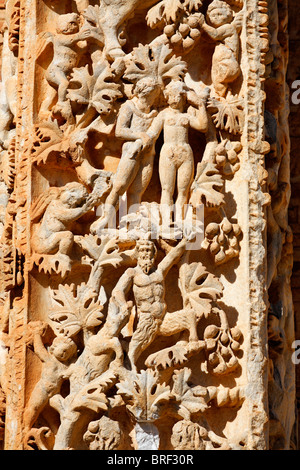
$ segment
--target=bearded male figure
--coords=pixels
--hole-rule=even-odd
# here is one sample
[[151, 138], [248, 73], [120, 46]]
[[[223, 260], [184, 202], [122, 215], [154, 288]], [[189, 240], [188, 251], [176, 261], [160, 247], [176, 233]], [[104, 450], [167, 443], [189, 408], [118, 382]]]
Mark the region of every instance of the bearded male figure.
[[176, 247], [172, 248], [159, 264], [155, 267], [155, 261], [157, 252], [156, 247], [153, 241], [141, 239], [137, 243], [137, 266], [126, 270], [116, 286], [114, 293], [115, 300], [121, 309], [127, 303], [126, 297], [132, 288], [137, 311], [138, 321], [137, 327], [133, 334], [129, 347], [128, 354], [132, 369], [136, 371], [136, 363], [141, 354], [154, 340], [166, 313], [165, 292], [165, 280], [167, 275], [170, 270], [180, 259], [186, 248], [187, 241], [184, 237]]

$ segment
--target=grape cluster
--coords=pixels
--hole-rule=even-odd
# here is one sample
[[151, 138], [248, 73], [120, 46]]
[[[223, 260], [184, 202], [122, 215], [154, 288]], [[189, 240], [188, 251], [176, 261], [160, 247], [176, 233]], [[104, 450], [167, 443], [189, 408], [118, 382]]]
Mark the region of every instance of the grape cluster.
[[186, 52], [193, 48], [196, 40], [201, 36], [201, 32], [199, 28], [199, 16], [196, 14], [191, 16], [183, 18], [181, 23], [177, 24], [170, 24], [166, 25], [164, 29], [164, 33], [167, 37], [172, 47], [176, 49], [183, 49], [184, 52]]
[[239, 159], [238, 155], [242, 149], [242, 146], [240, 142], [232, 142], [227, 139], [220, 143], [217, 147], [215, 151], [215, 162], [221, 170], [224, 175], [229, 176], [235, 173], [240, 167]]
[[216, 222], [211, 223], [206, 227], [205, 234], [205, 239], [203, 245], [204, 248], [208, 250], [214, 258], [216, 264], [218, 265], [228, 261], [230, 259], [239, 255], [239, 247], [238, 238], [241, 232], [241, 227], [237, 224], [233, 224], [226, 218], [224, 218], [221, 224], [215, 223]]
[[235, 355], [238, 350], [239, 352], [242, 334], [238, 327], [235, 327], [231, 329], [227, 328], [219, 327], [215, 325], [210, 325], [205, 329], [204, 338], [206, 345], [206, 349], [208, 356], [208, 364], [214, 374], [221, 375], [230, 372], [236, 368], [238, 364], [238, 360]]

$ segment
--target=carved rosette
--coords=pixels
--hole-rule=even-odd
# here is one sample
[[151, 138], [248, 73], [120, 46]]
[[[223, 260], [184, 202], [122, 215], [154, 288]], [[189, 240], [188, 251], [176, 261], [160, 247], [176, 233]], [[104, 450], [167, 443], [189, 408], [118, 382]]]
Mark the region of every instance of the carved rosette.
[[5, 204], [1, 245], [2, 280], [0, 345], [4, 359], [0, 364], [1, 413], [6, 407], [5, 448], [53, 450], [159, 450], [268, 449], [267, 427], [268, 413], [266, 395], [268, 377], [267, 328], [268, 283], [266, 265], [266, 208], [270, 201], [264, 157], [271, 149], [265, 138], [264, 91], [268, 14], [265, 0], [129, 0], [121, 4], [114, 0], [90, 4], [89, 0], [53, 2], [22, 0], [7, 3], [10, 16], [4, 60], [14, 64], [8, 75], [16, 81], [16, 98], [8, 89], [1, 123], [1, 174]]

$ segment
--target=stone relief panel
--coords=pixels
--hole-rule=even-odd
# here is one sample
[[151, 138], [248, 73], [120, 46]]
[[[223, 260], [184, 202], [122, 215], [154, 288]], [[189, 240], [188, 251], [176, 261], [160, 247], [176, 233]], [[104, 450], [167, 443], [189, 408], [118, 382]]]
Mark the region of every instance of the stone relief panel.
[[[253, 169], [261, 173], [256, 196], [262, 200], [259, 233], [264, 231], [264, 207], [271, 201], [265, 191], [264, 155], [270, 147], [262, 139], [254, 152], [260, 156], [259, 163], [249, 160], [249, 103], [262, 103], [263, 62], [256, 59], [258, 72], [257, 101], [252, 95], [248, 60], [268, 18], [265, 1], [247, 0], [177, 0], [75, 1], [37, 0], [30, 17], [35, 17], [34, 29], [28, 19], [28, 3], [9, 2], [5, 57], [8, 76], [18, 82], [7, 92], [1, 110], [2, 182], [5, 205], [1, 243], [2, 256], [1, 329], [2, 365], [0, 379], [9, 403], [15, 402], [22, 411], [16, 440], [8, 428], [7, 446], [46, 450], [126, 450], [158, 449], [195, 450], [264, 448], [265, 421], [263, 413], [255, 425], [260, 426], [260, 441], [248, 437], [255, 428], [249, 418], [256, 403], [248, 379], [251, 343], [250, 328], [255, 334], [256, 322], [249, 319], [251, 299], [249, 293], [249, 183]], [[18, 365], [11, 373], [16, 351], [26, 367], [26, 378]], [[16, 380], [22, 383], [23, 395], [13, 388]], [[263, 359], [261, 377], [262, 383], [268, 369]], [[23, 105], [27, 89], [30, 111]], [[257, 125], [263, 129], [262, 109]], [[31, 76], [31, 90], [27, 88], [26, 77]], [[255, 6], [256, 18], [247, 17]], [[262, 319], [267, 305], [261, 303]]]
[[[283, 1], [270, 3], [270, 48], [266, 58], [266, 83], [265, 87], [267, 95], [265, 117], [267, 139], [270, 145], [270, 151], [266, 157], [266, 166], [268, 173], [268, 184], [272, 201], [268, 209], [268, 283], [270, 304], [268, 325], [270, 360], [269, 393], [270, 419], [270, 446], [274, 449], [285, 447], [291, 442], [291, 448], [296, 448], [297, 442], [294, 425], [294, 411], [290, 409], [290, 414], [285, 415], [288, 400], [292, 402], [295, 392], [295, 375], [294, 364], [289, 360], [291, 348], [294, 338], [294, 320], [293, 303], [290, 286], [293, 264], [293, 235], [288, 218], [288, 208], [291, 194], [290, 177], [290, 141], [288, 121], [289, 111], [289, 94], [286, 78], [288, 62], [288, 3]], [[270, 99], [272, 93], [274, 99]]]

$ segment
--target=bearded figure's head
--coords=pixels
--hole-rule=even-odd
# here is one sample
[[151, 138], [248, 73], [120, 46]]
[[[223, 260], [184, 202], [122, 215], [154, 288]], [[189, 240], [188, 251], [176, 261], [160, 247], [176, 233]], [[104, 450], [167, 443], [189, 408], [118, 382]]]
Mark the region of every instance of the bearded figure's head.
[[137, 243], [136, 247], [137, 253], [137, 260], [138, 264], [141, 268], [145, 274], [150, 274], [149, 273], [154, 266], [157, 252], [154, 242], [150, 240], [139, 240]]

